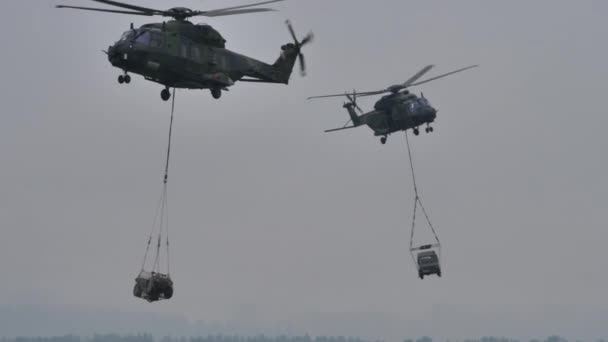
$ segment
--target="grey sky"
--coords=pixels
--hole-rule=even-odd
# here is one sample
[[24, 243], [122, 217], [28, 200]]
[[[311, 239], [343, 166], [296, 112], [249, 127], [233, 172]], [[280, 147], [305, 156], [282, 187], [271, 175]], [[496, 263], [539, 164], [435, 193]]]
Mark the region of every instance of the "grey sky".
[[[80, 1], [5, 1], [0, 13], [2, 52], [0, 98], [4, 108], [0, 128], [0, 220], [4, 233], [0, 243], [0, 269], [3, 274], [0, 308], [66, 307], [113, 312], [175, 316], [194, 321], [231, 322], [256, 330], [288, 329], [315, 334], [347, 334], [392, 339], [425, 334], [462, 337], [484, 335], [535, 336], [555, 333], [588, 339], [607, 335], [608, 308], [605, 242], [608, 237], [605, 220], [608, 204], [607, 119], [605, 107], [608, 51], [606, 47], [608, 2], [600, 1], [405, 1], [291, 0], [275, 6], [280, 12], [208, 20], [227, 39], [227, 48], [269, 62], [277, 58], [280, 45], [291, 41], [283, 22], [290, 17], [300, 37], [312, 28], [317, 40], [305, 48], [309, 77], [294, 76], [289, 86], [238, 84], [216, 102], [207, 91], [178, 91], [170, 193], [171, 228], [176, 295], [173, 300], [151, 306], [130, 296], [159, 193], [170, 105], [158, 99], [161, 87], [136, 76], [129, 87], [116, 84], [117, 69], [111, 67], [101, 52], [134, 22], [137, 26], [155, 19], [55, 10], [53, 5]], [[427, 64], [436, 64], [435, 74], [476, 63], [482, 67], [419, 88], [439, 110], [435, 133], [412, 138], [420, 190], [444, 246], [445, 277], [419, 281], [407, 250], [413, 197], [403, 135], [393, 135], [383, 147], [366, 127], [329, 135], [322, 129], [338, 127], [348, 120], [340, 99], [309, 102], [307, 96], [350, 89], [371, 90], [403, 81]], [[202, 9], [225, 6], [225, 1], [133, 1], [138, 4], [164, 8], [180, 5]], [[374, 105], [371, 99], [358, 103], [366, 109]]]

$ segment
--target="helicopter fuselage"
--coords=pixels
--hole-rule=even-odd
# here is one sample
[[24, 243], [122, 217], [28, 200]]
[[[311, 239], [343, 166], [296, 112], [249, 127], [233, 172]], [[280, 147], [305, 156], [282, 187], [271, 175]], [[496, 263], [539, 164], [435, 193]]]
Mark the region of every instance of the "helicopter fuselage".
[[239, 80], [269, 83], [288, 83], [298, 52], [293, 43], [283, 45], [281, 54], [275, 63], [271, 65], [231, 51], [225, 48], [225, 41], [218, 32], [208, 25], [195, 25], [187, 21], [170, 21], [166, 23], [144, 25], [137, 29], [132, 29], [124, 33], [119, 41], [109, 47], [107, 53], [110, 64], [124, 71], [125, 75], [130, 72], [141, 75], [146, 79], [163, 85], [167, 88], [210, 89], [215, 97]]
[[418, 127], [425, 124], [429, 125], [435, 121], [437, 110], [431, 106], [429, 102], [426, 98], [417, 96], [408, 92], [385, 95], [383, 98], [376, 102], [374, 110], [370, 112], [357, 116], [351, 103], [347, 103], [345, 106], [352, 118], [356, 116], [354, 121], [355, 126], [366, 125], [373, 130], [375, 136], [386, 136], [395, 132], [413, 129], [415, 133], [418, 132]]

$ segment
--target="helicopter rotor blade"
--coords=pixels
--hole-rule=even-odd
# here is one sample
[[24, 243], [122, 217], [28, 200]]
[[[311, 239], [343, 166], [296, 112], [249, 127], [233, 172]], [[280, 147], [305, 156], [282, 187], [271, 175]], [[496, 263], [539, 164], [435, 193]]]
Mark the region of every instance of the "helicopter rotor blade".
[[261, 8], [257, 9], [253, 9], [231, 10], [227, 10], [218, 12], [214, 11], [211, 11], [193, 14], [192, 16], [196, 16], [215, 17], [233, 15], [252, 13], [265, 12], [269, 12], [276, 11], [275, 9], [265, 8]]
[[397, 93], [401, 90], [409, 87], [421, 77], [429, 71], [435, 66], [433, 65], [427, 65], [422, 69], [411, 77], [406, 81], [404, 83], [400, 84], [393, 85], [383, 90], [374, 91], [362, 93], [360, 93], [360, 96], [368, 96], [377, 95], [389, 92], [393, 93]]
[[451, 75], [457, 73], [464, 71], [469, 69], [478, 67], [480, 65], [473, 65], [463, 68], [447, 73], [437, 76], [418, 82], [410, 84], [410, 86], [415, 86], [429, 82], [435, 80]]
[[306, 76], [306, 65], [304, 55], [301, 53], [299, 53], [298, 56], [300, 67], [300, 72], [301, 76]]
[[294, 30], [290, 21], [288, 20], [285, 22], [292, 37], [297, 46], [299, 47], [300, 44], [297, 38]]
[[361, 109], [356, 102], [356, 98], [357, 94], [356, 92], [353, 92], [353, 96], [351, 96], [351, 94], [346, 93], [344, 94], [353, 105], [359, 112], [361, 114], [365, 113]]
[[313, 99], [326, 98], [337, 97], [341, 97], [346, 95], [343, 93], [341, 94], [335, 94], [327, 95], [311, 96], [307, 98], [308, 100]]
[[197, 16], [215, 17], [242, 14], [275, 11], [274, 9], [266, 8], [257, 8], [245, 9], [245, 8], [283, 1], [285, 0], [272, 0], [237, 6], [223, 8], [207, 11], [190, 11], [187, 13], [180, 13], [176, 15], [175, 11], [167, 10], [164, 11], [146, 7], [138, 6], [112, 0], [90, 0], [100, 3], [130, 10], [132, 11], [124, 11], [107, 9], [73, 6], [58, 5], [57, 8], [68, 8], [95, 11], [101, 12], [116, 13], [148, 16], [157, 15], [173, 17], [179, 20]]
[[359, 111], [360, 114], [364, 114], [364, 111], [360, 108], [356, 102], [354, 104], [355, 108]]
[[265, 1], [243, 5], [236, 6], [223, 8], [207, 11], [200, 11], [194, 15], [211, 16], [217, 16], [237, 14], [249, 13], [269, 11], [275, 11], [271, 9], [255, 9], [252, 11], [236, 11], [245, 8], [284, 1], [285, 0], [268, 0], [270, 1]]
[[[340, 94], [321, 95], [315, 96], [311, 96], [306, 99], [332, 98], [333, 97], [342, 97], [349, 93], [342, 93]], [[378, 93], [383, 93], [386, 91], [382, 90], [381, 91], [373, 92], [368, 92], [356, 93], [356, 96], [359, 97], [372, 95]]]
[[349, 129], [355, 128], [358, 126], [348, 126], [344, 127], [332, 129], [330, 129], [323, 131], [326, 133], [338, 131]]
[[344, 96], [346, 96], [349, 101], [354, 104], [355, 104], [355, 101], [351, 95], [347, 93], [345, 93]]
[[382, 94], [388, 92], [390, 92], [390, 90], [387, 89], [381, 90], [365, 92], [357, 93], [357, 96], [361, 97], [365, 97], [370, 96]]
[[428, 65], [422, 69], [401, 85], [404, 88], [406, 88], [410, 86], [415, 82], [421, 77], [429, 71], [435, 66], [433, 65]]
[[120, 2], [111, 0], [90, 0], [100, 3], [106, 4], [112, 6], [119, 7], [136, 11], [148, 13], [153, 14], [163, 14], [167, 11], [163, 11], [155, 9], [138, 6]]
[[87, 7], [71, 6], [61, 5], [57, 5], [56, 8], [62, 8], [75, 9], [93, 11], [111, 13], [127, 14], [132, 15], [151, 16], [154, 14], [146, 12], [122, 11], [120, 10], [103, 9]]
[[313, 33], [311, 32], [309, 32], [304, 38], [301, 42], [300, 45], [302, 46], [307, 44], [313, 41], [314, 37]]

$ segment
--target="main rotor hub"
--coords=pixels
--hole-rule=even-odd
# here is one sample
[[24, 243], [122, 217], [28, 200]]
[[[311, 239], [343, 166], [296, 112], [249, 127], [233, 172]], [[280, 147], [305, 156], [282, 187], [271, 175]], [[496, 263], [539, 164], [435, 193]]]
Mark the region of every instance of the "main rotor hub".
[[191, 9], [183, 7], [175, 7], [168, 10], [167, 9], [167, 13], [175, 19], [178, 20], [185, 20], [185, 19], [190, 17], [193, 12]]
[[396, 93], [403, 89], [404, 88], [403, 85], [399, 84], [395, 85], [393, 85], [387, 88], [388, 91], [392, 93]]

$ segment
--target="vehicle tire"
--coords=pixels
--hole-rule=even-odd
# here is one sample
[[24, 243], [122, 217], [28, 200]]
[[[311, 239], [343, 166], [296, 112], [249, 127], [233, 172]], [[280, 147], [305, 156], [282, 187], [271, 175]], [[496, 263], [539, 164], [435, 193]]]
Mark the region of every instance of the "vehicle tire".
[[118, 82], [119, 84], [123, 84], [125, 81], [125, 79], [123, 75], [119, 75], [118, 78]]
[[131, 82], [131, 78], [130, 75], [125, 75], [124, 77], [124, 81], [127, 85], [128, 84]]
[[424, 274], [421, 272], [419, 272], [419, 277], [420, 279], [424, 279]]
[[164, 297], [165, 299], [169, 299], [172, 298], [173, 294], [173, 288], [171, 287], [169, 287], [165, 289], [164, 293]]
[[439, 278], [440, 277], [442, 276], [442, 272], [440, 271], [439, 270], [437, 274]]
[[141, 298], [142, 293], [142, 289], [138, 285], [137, 283], [134, 287], [133, 291], [133, 295], [136, 297]]
[[212, 96], [214, 99], [218, 99], [221, 98], [222, 92], [222, 90], [217, 88], [213, 88], [211, 89], [210, 89]]
[[382, 137], [380, 140], [382, 145], [386, 144], [387, 138], [386, 137]]
[[417, 128], [413, 130], [414, 135], [417, 136], [418, 136], [420, 132], [419, 131]]

